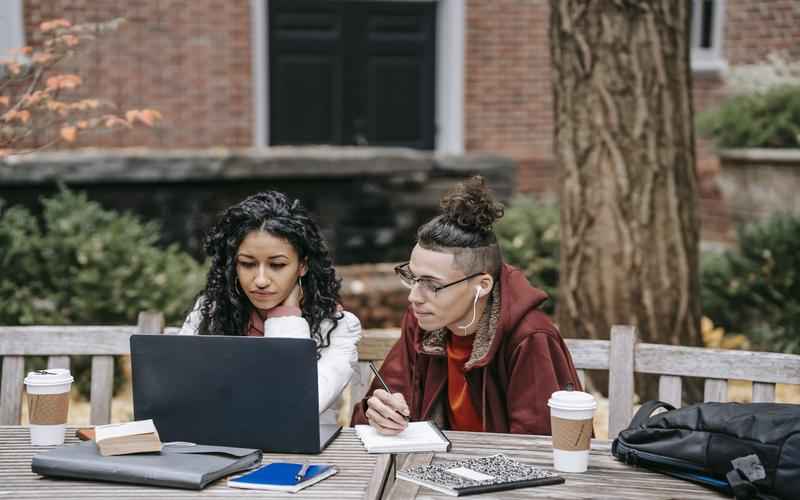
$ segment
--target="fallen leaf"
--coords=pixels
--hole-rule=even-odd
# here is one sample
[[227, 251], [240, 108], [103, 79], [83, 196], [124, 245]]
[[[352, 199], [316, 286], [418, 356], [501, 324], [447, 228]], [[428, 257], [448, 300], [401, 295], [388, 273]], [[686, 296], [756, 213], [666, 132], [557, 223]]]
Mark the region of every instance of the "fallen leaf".
[[74, 142], [77, 135], [77, 131], [76, 127], [70, 126], [68, 127], [62, 127], [60, 133], [61, 137], [68, 142]]

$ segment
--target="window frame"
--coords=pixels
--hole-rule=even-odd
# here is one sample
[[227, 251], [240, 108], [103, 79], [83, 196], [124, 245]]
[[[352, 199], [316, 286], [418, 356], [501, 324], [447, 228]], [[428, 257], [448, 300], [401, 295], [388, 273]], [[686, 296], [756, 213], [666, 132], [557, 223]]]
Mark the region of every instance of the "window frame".
[[[692, 0], [692, 6], [690, 32], [690, 50], [691, 67], [694, 72], [718, 74], [724, 73], [728, 68], [727, 62], [723, 55], [724, 41], [724, 26], [726, 6], [726, 0], [696, 0]], [[706, 48], [700, 47], [703, 21], [701, 17], [702, 5], [704, 1], [709, 1], [713, 2], [712, 20], [710, 38], [710, 47]]]

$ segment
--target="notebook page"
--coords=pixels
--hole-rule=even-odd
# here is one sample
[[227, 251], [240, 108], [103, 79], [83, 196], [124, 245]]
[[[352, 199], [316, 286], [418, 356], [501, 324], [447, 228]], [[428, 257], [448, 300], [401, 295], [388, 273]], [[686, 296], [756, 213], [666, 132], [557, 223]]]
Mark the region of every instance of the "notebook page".
[[95, 431], [95, 441], [101, 441], [107, 439], [126, 436], [151, 433], [155, 433], [156, 431], [152, 418], [147, 420], [137, 421], [96, 426]]
[[405, 448], [411, 446], [416, 446], [435, 445], [443, 442], [442, 438], [429, 422], [424, 421], [420, 422], [410, 422], [404, 431], [394, 436], [383, 435], [377, 432], [373, 427], [366, 425], [357, 425], [355, 428], [365, 447], [386, 449], [397, 448]]

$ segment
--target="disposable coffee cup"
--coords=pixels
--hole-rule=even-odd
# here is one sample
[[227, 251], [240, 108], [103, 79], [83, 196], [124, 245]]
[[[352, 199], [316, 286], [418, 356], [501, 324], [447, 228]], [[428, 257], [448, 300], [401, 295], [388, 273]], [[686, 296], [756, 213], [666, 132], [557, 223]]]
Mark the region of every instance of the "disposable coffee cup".
[[564, 472], [585, 472], [588, 468], [590, 441], [593, 428], [593, 418], [597, 405], [593, 396], [586, 392], [570, 390], [564, 390], [553, 393], [548, 401], [551, 417], [551, 426], [553, 442], [553, 463], [556, 470]]
[[31, 445], [36, 446], [49, 446], [63, 444], [69, 404], [70, 389], [73, 379], [68, 369], [50, 369], [29, 372], [24, 381], [27, 392], [30, 426]]

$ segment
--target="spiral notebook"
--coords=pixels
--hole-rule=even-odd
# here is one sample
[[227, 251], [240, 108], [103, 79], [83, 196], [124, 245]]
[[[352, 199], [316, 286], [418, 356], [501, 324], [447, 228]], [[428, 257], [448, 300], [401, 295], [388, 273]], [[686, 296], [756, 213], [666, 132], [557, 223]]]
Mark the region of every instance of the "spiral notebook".
[[527, 464], [518, 462], [502, 454], [476, 458], [453, 462], [449, 462], [413, 467], [396, 473], [396, 478], [412, 482], [452, 496], [458, 496], [519, 488], [563, 483], [564, 479], [556, 473]]

